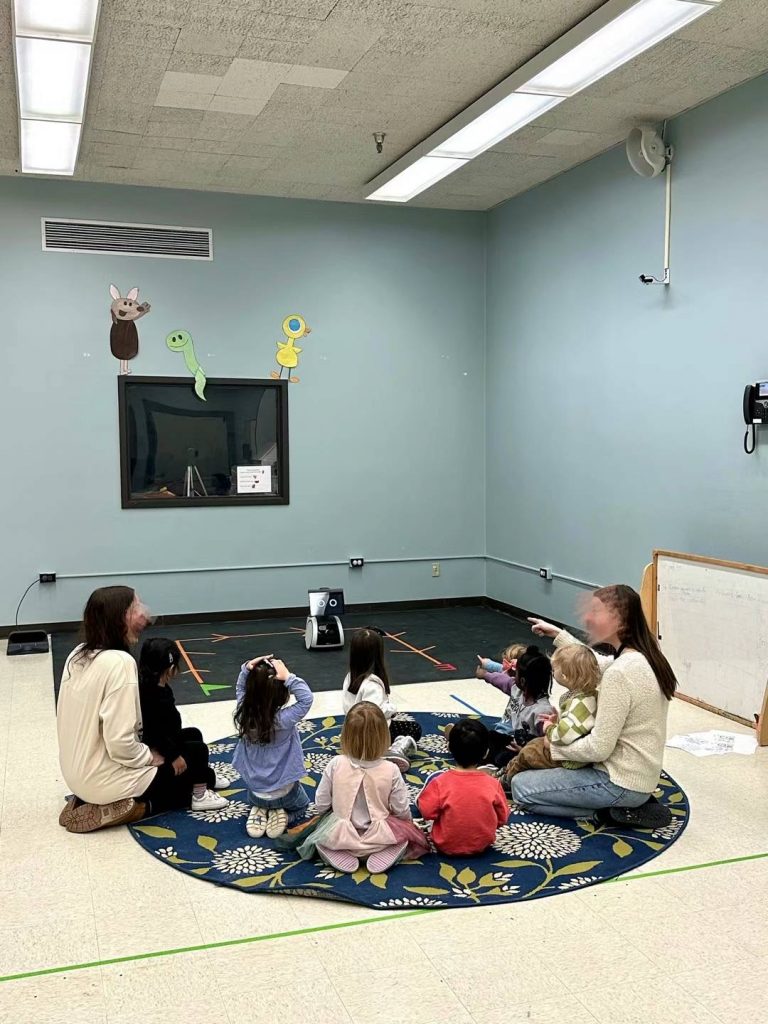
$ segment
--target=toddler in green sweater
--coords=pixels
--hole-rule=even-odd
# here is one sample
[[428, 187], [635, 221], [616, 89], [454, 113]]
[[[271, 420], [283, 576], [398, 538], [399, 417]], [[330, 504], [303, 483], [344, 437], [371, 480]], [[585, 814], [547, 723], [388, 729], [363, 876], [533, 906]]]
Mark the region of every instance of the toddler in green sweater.
[[545, 735], [528, 743], [507, 767], [506, 777], [508, 781], [521, 771], [558, 767], [573, 769], [584, 767], [580, 762], [564, 760], [553, 761], [549, 746], [562, 749], [591, 732], [595, 725], [597, 705], [597, 692], [601, 677], [598, 662], [590, 648], [582, 645], [570, 645], [557, 650], [552, 659], [553, 676], [566, 690], [559, 703], [559, 710], [545, 729]]

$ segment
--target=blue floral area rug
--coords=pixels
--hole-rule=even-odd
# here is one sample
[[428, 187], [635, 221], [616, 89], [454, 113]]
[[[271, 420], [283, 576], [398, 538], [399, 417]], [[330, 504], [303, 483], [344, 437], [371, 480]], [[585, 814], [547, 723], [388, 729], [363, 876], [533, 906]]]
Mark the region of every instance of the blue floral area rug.
[[[690, 817], [687, 796], [671, 778], [664, 776], [657, 796], [672, 811], [672, 823], [655, 831], [597, 827], [592, 822], [540, 817], [512, 809], [508, 822], [498, 830], [495, 844], [484, 855], [454, 859], [433, 852], [416, 861], [401, 862], [387, 874], [372, 875], [363, 867], [353, 875], [340, 874], [318, 861], [302, 861], [294, 851], [280, 851], [269, 838], [252, 840], [244, 827], [250, 809], [246, 790], [231, 763], [236, 738], [232, 737], [210, 744], [212, 767], [231, 781], [227, 807], [216, 812], [177, 811], [161, 814], [130, 828], [141, 847], [180, 871], [248, 893], [270, 892], [338, 900], [379, 909], [466, 907], [529, 900], [591, 885], [625, 874], [659, 855], [680, 837]], [[419, 751], [406, 778], [414, 802], [429, 775], [452, 765], [444, 734], [445, 727], [461, 715], [413, 714], [424, 729]], [[317, 787], [322, 770], [337, 752], [343, 718], [307, 719], [301, 723], [307, 774], [303, 782], [309, 793]]]

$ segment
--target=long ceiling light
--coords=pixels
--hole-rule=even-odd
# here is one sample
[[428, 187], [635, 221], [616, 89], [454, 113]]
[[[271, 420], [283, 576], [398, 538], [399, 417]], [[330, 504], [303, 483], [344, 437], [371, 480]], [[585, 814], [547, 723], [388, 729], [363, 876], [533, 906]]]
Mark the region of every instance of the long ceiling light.
[[369, 183], [368, 200], [391, 202], [406, 202], [571, 96], [582, 90], [717, 6], [721, 0], [609, 0], [602, 7], [546, 49]]
[[80, 143], [100, 0], [14, 0], [13, 13], [15, 42], [14, 46], [20, 126], [21, 169], [23, 173], [69, 175], [74, 173]]

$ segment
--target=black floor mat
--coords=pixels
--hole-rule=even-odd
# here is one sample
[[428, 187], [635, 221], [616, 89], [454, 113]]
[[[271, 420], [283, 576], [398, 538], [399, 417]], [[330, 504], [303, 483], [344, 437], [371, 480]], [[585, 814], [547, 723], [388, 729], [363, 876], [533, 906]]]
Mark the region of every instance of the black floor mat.
[[[340, 689], [347, 669], [348, 650], [306, 650], [304, 644], [304, 618], [273, 618], [242, 621], [162, 625], [155, 624], [143, 636], [167, 636], [179, 642], [183, 656], [182, 675], [172, 684], [178, 704], [233, 699], [235, 682], [242, 663], [259, 654], [274, 653], [317, 691]], [[349, 633], [356, 627], [375, 625], [391, 635], [385, 642], [389, 672], [394, 684], [465, 678], [474, 674], [477, 653], [496, 658], [508, 643], [532, 641], [529, 625], [522, 620], [488, 607], [474, 606], [347, 614], [342, 622]], [[78, 640], [73, 633], [59, 633], [52, 636], [55, 688], [57, 694], [64, 662]]]

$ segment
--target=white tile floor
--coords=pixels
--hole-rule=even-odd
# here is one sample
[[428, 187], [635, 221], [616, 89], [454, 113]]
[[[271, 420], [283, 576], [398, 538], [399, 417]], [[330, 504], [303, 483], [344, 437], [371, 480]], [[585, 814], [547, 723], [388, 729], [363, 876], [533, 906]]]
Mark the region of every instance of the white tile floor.
[[[0, 1024], [155, 1024], [187, 1024], [200, 1021], [362, 1024], [417, 1020], [426, 1024], [762, 1024], [766, 1018], [763, 982], [768, 966], [768, 858], [604, 885], [524, 905], [460, 910], [393, 920], [382, 914], [375, 923], [4, 982], [0, 982]], [[50, 659], [44, 657], [6, 658], [0, 647], [0, 976], [372, 918], [376, 912], [323, 901], [233, 892], [173, 871], [141, 850], [124, 829], [74, 837], [56, 825], [65, 789], [58, 769]], [[768, 755], [699, 759], [669, 749], [666, 764], [693, 801], [692, 821], [681, 841], [644, 871], [681, 867], [768, 852]], [[461, 711], [452, 693], [489, 714], [499, 710], [500, 695], [475, 680], [398, 687], [396, 698], [402, 710]], [[199, 726], [210, 740], [232, 732], [230, 702], [184, 707], [185, 723]], [[732, 726], [688, 704], [672, 704], [671, 732]], [[317, 695], [315, 715], [341, 711], [338, 693]]]

